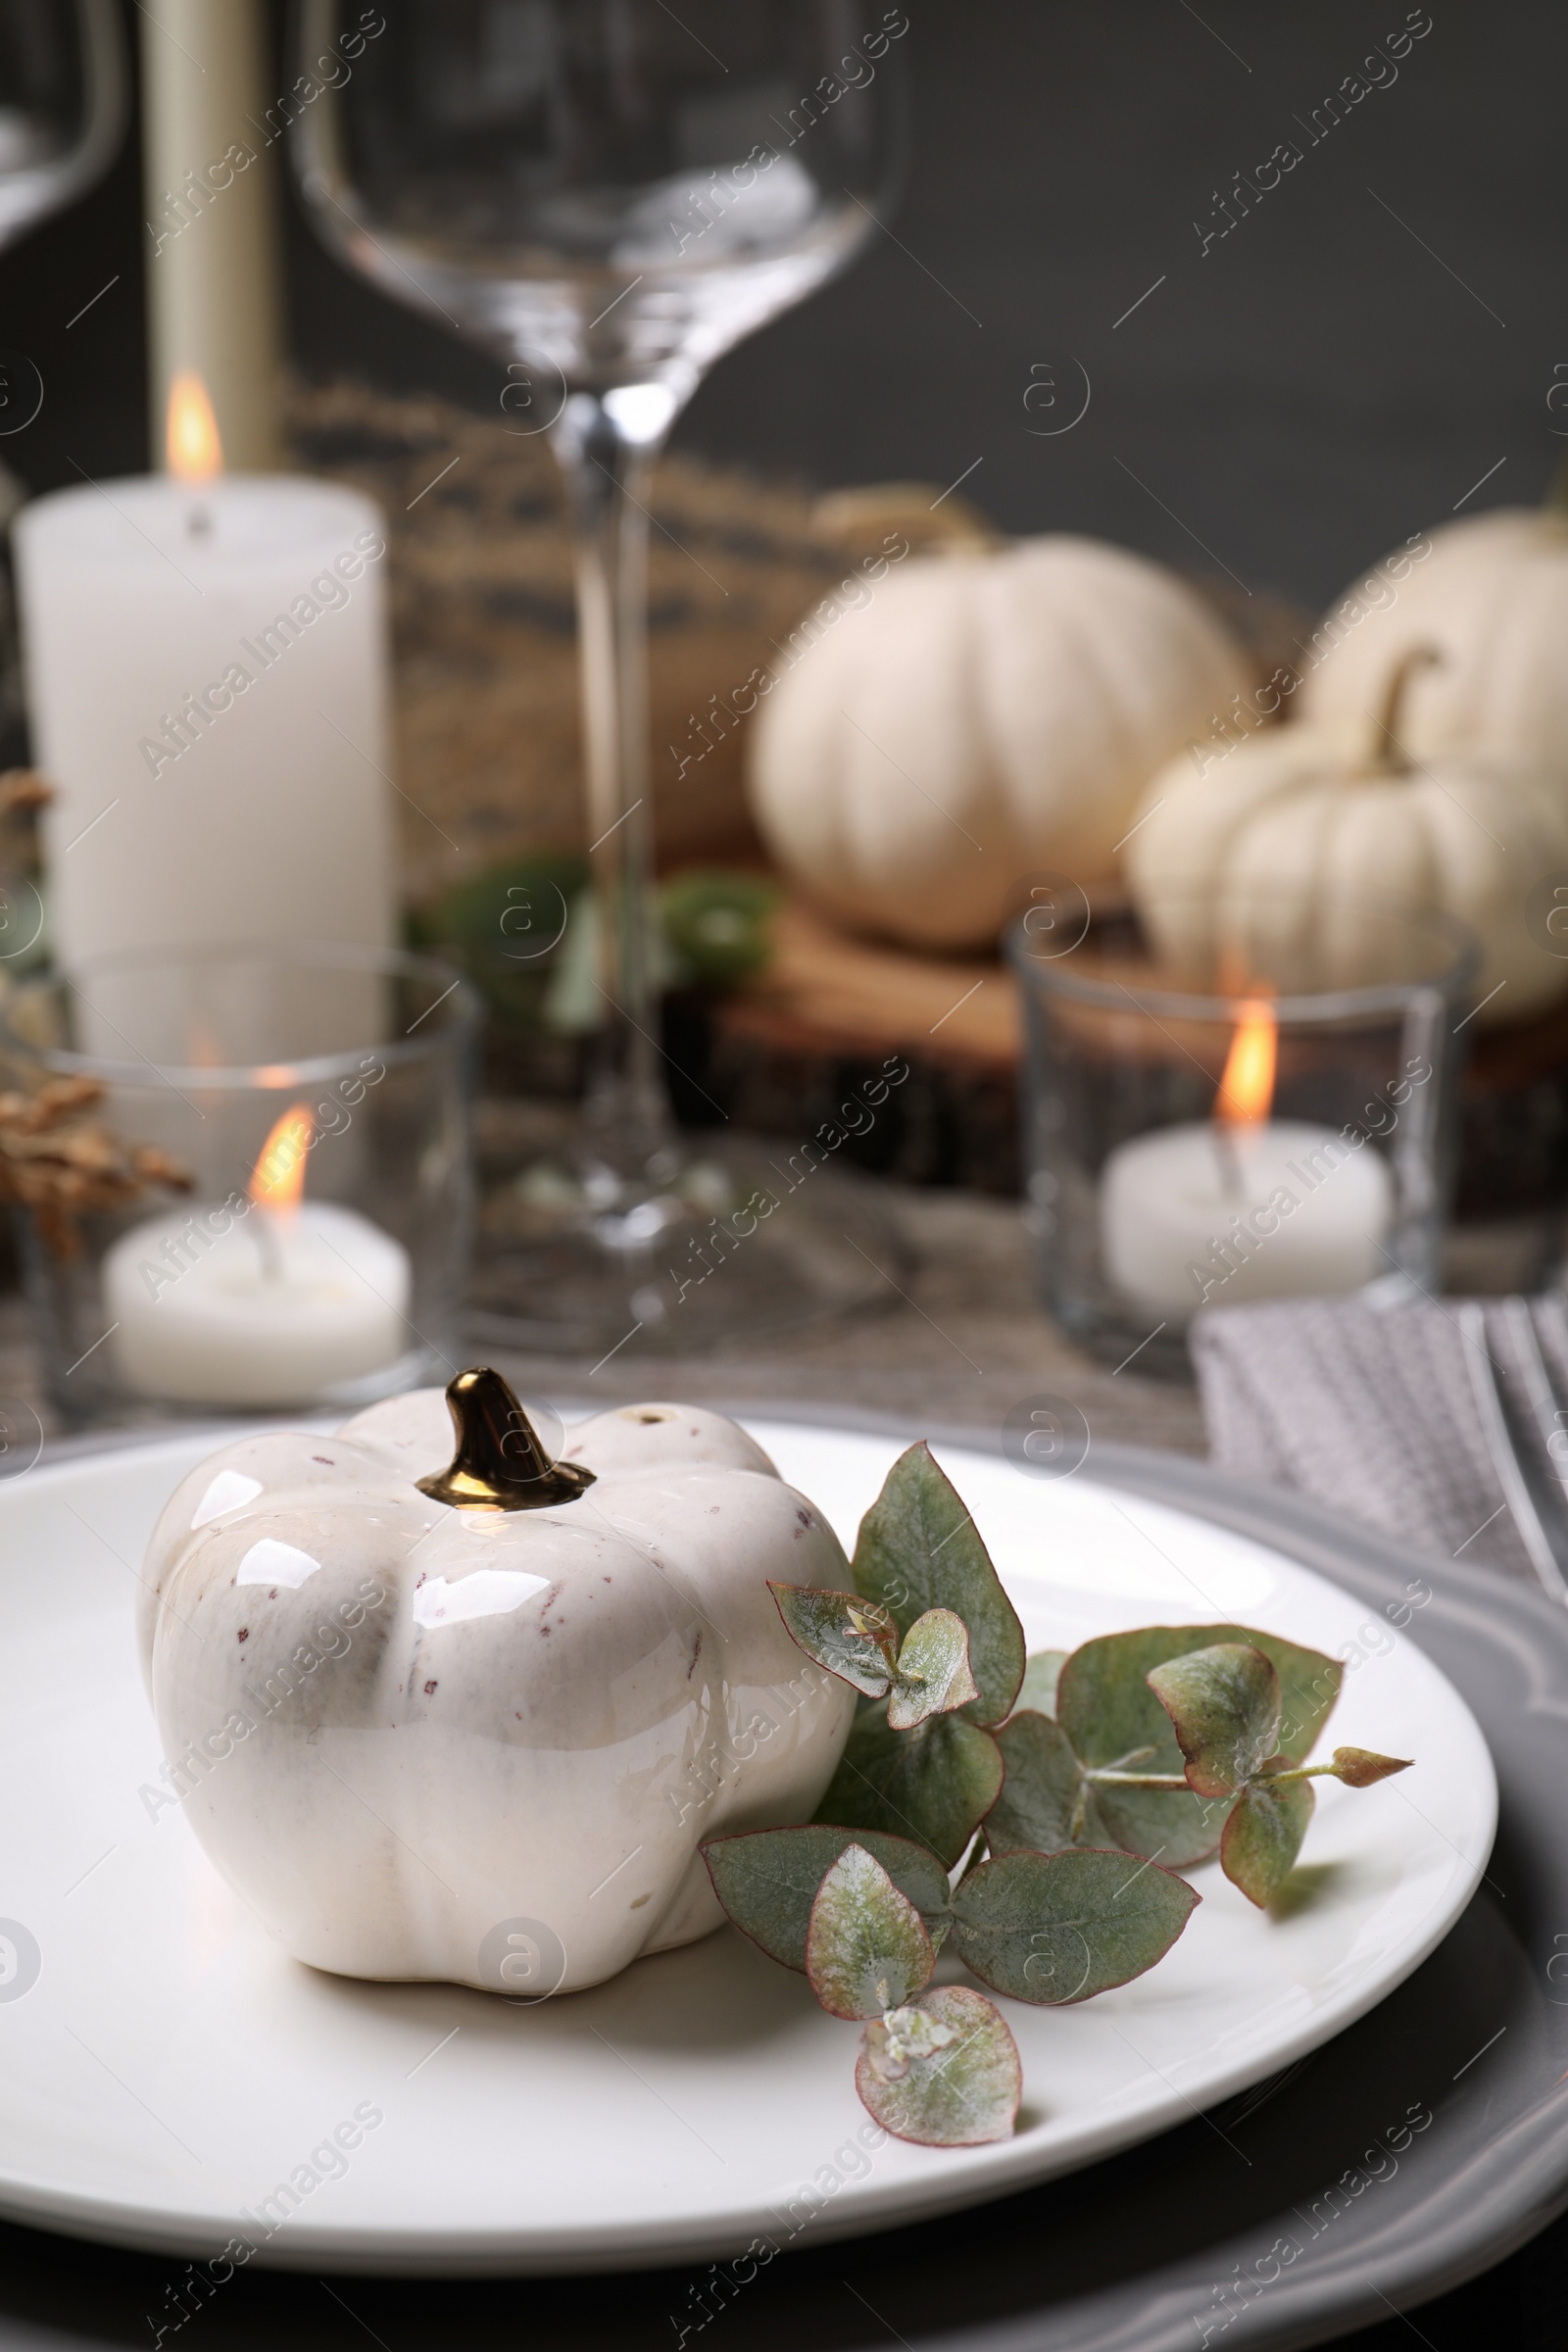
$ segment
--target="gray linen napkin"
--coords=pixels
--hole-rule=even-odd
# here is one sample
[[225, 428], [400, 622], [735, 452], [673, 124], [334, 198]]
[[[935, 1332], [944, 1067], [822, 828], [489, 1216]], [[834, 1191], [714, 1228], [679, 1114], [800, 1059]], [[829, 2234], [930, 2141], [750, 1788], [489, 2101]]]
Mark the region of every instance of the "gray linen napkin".
[[[1521, 1407], [1529, 1392], [1520, 1323], [1527, 1319], [1557, 1396], [1568, 1405], [1568, 1319], [1560, 1297], [1525, 1300], [1435, 1301], [1378, 1309], [1350, 1301], [1287, 1299], [1208, 1311], [1194, 1321], [1191, 1342], [1214, 1464], [1228, 1473], [1288, 1486], [1427, 1551], [1481, 1564], [1538, 1583], [1487, 1440], [1470, 1354], [1478, 1307], [1493, 1377]], [[1552, 1461], [1532, 1424], [1526, 1442], [1553, 1479], [1568, 1475], [1568, 1460]]]

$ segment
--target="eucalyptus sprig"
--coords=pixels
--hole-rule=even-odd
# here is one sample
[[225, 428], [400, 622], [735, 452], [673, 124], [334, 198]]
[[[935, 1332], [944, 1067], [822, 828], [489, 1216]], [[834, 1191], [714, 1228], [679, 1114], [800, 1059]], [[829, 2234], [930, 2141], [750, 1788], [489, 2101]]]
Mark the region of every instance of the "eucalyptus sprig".
[[1016, 1702], [1026, 1664], [1025, 1637], [966, 1508], [923, 1444], [901, 1455], [860, 1526], [852, 1567], [857, 1593], [887, 1615], [899, 1640], [906, 1642], [926, 1615], [940, 1611], [963, 1622], [973, 1697], [931, 1713], [905, 1732], [877, 1707], [862, 1707], [851, 1731], [845, 1754], [818, 1810], [818, 1820], [910, 1836], [929, 1846], [950, 1869], [958, 1862], [1003, 1787], [1004, 1763], [992, 1730], [1005, 1720]]
[[1035, 1706], [1017, 1710], [999, 1734], [1005, 1784], [984, 1826], [992, 1848], [1117, 1845], [1181, 1869], [1219, 1853], [1224, 1873], [1260, 1908], [1274, 1900], [1297, 1859], [1314, 1805], [1307, 1780], [1327, 1774], [1359, 1788], [1406, 1768], [1406, 1762], [1357, 1749], [1335, 1749], [1332, 1763], [1308, 1767], [1305, 1761], [1339, 1695], [1344, 1670], [1339, 1661], [1254, 1629], [1221, 1626], [1149, 1628], [1091, 1641], [1060, 1662], [1053, 1695], [1040, 1684]]
[[[1035, 2005], [1070, 2005], [1138, 1977], [1168, 1951], [1200, 1898], [1180, 1877], [1118, 1852], [1008, 1853], [980, 1861], [951, 1885], [950, 1874], [929, 1848], [902, 1837], [815, 1824], [716, 1838], [702, 1849], [715, 1889], [729, 1917], [772, 1958], [807, 1975], [822, 2006], [840, 2017], [869, 2020], [856, 2080], [863, 2102], [889, 2131], [933, 2144], [962, 2144], [1010, 2134], [1018, 2098], [1016, 2048], [999, 2011], [981, 1994], [959, 1986], [942, 1986], [911, 2013], [945, 1944], [991, 1989]], [[921, 2048], [915, 2015], [959, 2028], [962, 2055], [940, 2037]]]
[[1200, 1798], [1230, 1802], [1219, 1844], [1223, 1871], [1255, 1904], [1264, 1908], [1279, 1890], [1296, 1861], [1316, 1802], [1308, 1780], [1325, 1775], [1360, 1788], [1408, 1768], [1409, 1762], [1359, 1748], [1339, 1747], [1328, 1764], [1304, 1765], [1281, 1749], [1283, 1703], [1281, 1676], [1256, 1642], [1218, 1642], [1152, 1668], [1145, 1679], [1168, 1715], [1185, 1760], [1184, 1780]]
[[857, 2087], [871, 2116], [898, 2136], [943, 2145], [973, 2144], [1011, 2134], [1021, 2094], [1022, 2069], [1012, 2034], [993, 2002], [962, 1986], [942, 1986], [914, 2005], [935, 1971], [936, 1945], [918, 1911], [865, 1848], [852, 1842], [829, 1870], [813, 1901], [807, 1936], [807, 1969], [813, 1991], [832, 2015], [866, 2022], [857, 2068]]
[[900, 1642], [899, 1629], [888, 1609], [852, 1593], [769, 1584], [769, 1589], [791, 1637], [808, 1655], [867, 1697], [888, 1700], [886, 1722], [895, 1731], [909, 1731], [934, 1715], [959, 1708], [979, 1696], [970, 1667], [968, 1633], [962, 1619], [948, 1608], [931, 1608], [917, 1618]]
[[1200, 1898], [1174, 1869], [1219, 1854], [1225, 1874], [1260, 1908], [1271, 1903], [1294, 1866], [1315, 1804], [1309, 1781], [1326, 1774], [1358, 1788], [1408, 1767], [1404, 1760], [1341, 1746], [1327, 1765], [1305, 1761], [1340, 1693], [1340, 1663], [1270, 1634], [1232, 1625], [1147, 1628], [1027, 1657], [1022, 1629], [963, 1503], [923, 1445], [901, 1456], [858, 1531], [852, 1592], [771, 1586], [782, 1619], [800, 1648], [862, 1695], [843, 1757], [812, 1824], [714, 1838], [702, 1848], [717, 1896], [732, 1921], [777, 1962], [805, 1973], [826, 2010], [864, 2025], [856, 2080], [863, 2103], [891, 2132], [929, 2144], [967, 2145], [1012, 2132], [1022, 2083], [1016, 2048], [1003, 2015], [982, 1992], [930, 1981], [944, 1948], [993, 1991], [1033, 2004], [1070, 2005], [1139, 1977], [1168, 1952]]

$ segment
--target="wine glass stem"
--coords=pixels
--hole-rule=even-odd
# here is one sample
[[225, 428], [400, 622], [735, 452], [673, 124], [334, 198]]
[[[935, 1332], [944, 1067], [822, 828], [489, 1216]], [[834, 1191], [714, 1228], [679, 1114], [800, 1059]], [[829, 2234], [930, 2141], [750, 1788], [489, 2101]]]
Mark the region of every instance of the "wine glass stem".
[[598, 922], [598, 985], [603, 1018], [588, 1086], [585, 1122], [588, 1168], [634, 1190], [658, 1176], [650, 1164], [673, 1145], [674, 1132], [656, 1041], [660, 1013], [652, 964], [652, 820], [647, 665], [647, 563], [649, 479], [658, 442], [629, 438], [598, 393], [583, 391], [570, 395], [552, 436], [574, 512], [580, 665], [591, 885]]

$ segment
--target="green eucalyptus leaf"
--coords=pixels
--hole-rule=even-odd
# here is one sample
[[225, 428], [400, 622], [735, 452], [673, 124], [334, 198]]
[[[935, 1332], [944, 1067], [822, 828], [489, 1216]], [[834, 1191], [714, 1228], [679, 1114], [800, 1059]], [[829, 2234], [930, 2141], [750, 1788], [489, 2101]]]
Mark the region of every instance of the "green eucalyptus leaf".
[[1011, 2136], [1022, 2090], [1022, 2066], [1010, 2032], [997, 2008], [983, 1995], [965, 1986], [943, 1986], [930, 1991], [916, 2008], [905, 2008], [867, 2026], [856, 2071], [856, 2085], [864, 2106], [884, 2129], [901, 2138], [928, 2145], [975, 2145]]
[[888, 1608], [904, 1635], [930, 1609], [947, 1608], [962, 1619], [968, 1631], [970, 1668], [978, 1690], [967, 1711], [972, 1722], [986, 1726], [1003, 1721], [1013, 1705], [1026, 1662], [1022, 1630], [962, 1501], [923, 1443], [911, 1447], [895, 1463], [876, 1501], [861, 1522], [854, 1558], [854, 1576], [858, 1592]]
[[1015, 1712], [995, 1736], [1003, 1756], [1005, 1776], [1000, 1796], [985, 1820], [987, 1839], [994, 1853], [1025, 1848], [1051, 1853], [1071, 1846], [1087, 1793], [1081, 1765], [1058, 1724], [1045, 1713], [1027, 1709]]
[[927, 1984], [935, 1964], [935, 1948], [916, 1908], [901, 1893], [886, 1871], [864, 1847], [853, 1842], [826, 1873], [811, 1909], [806, 1946], [807, 1974], [818, 2000], [831, 2014], [850, 2019], [867, 2019], [902, 2007]]
[[968, 1632], [961, 1618], [947, 1609], [932, 1609], [916, 1620], [899, 1651], [895, 1682], [888, 1708], [888, 1723], [896, 1730], [909, 1730], [931, 1716], [955, 1710], [977, 1697], [976, 1686], [969, 1665]]
[[1068, 1655], [1067, 1651], [1052, 1649], [1028, 1654], [1023, 1681], [1014, 1701], [1013, 1713], [1029, 1710], [1054, 1717], [1056, 1711], [1056, 1694], [1060, 1674]]
[[1218, 1643], [1152, 1668], [1146, 1679], [1169, 1716], [1185, 1760], [1186, 1776], [1192, 1788], [1202, 1797], [1229, 1797], [1253, 1778], [1277, 1751], [1281, 1720], [1281, 1685], [1273, 1665], [1258, 1648], [1247, 1643]]
[[1002, 1757], [995, 1739], [958, 1712], [934, 1716], [907, 1733], [892, 1730], [880, 1709], [863, 1708], [855, 1722], [841, 1762], [817, 1810], [817, 1821], [845, 1828], [874, 1830], [915, 1840], [930, 1847], [949, 1870], [956, 1864], [980, 1821], [993, 1805], [1003, 1781]]
[[1337, 1747], [1333, 1752], [1333, 1776], [1348, 1787], [1365, 1788], [1408, 1768], [1413, 1760], [1402, 1760], [1355, 1747]]
[[1248, 1642], [1267, 1655], [1281, 1681], [1282, 1716], [1278, 1749], [1293, 1765], [1306, 1761], [1337, 1701], [1346, 1670], [1343, 1661], [1253, 1629], [1230, 1628], [1222, 1638]]
[[[1184, 1645], [1185, 1629], [1154, 1628], [1093, 1640], [1071, 1654], [1058, 1684], [1058, 1722], [1084, 1767], [1185, 1777], [1185, 1762], [1169, 1718], [1146, 1681], [1147, 1673], [1184, 1646], [1202, 1647], [1200, 1640]], [[1168, 1791], [1102, 1787], [1092, 1787], [1079, 1835], [1080, 1843], [1121, 1847], [1177, 1868], [1209, 1855], [1218, 1843], [1226, 1808], [1184, 1788]]]
[[1053, 2005], [1075, 2003], [1141, 1975], [1165, 1955], [1200, 1899], [1194, 1889], [1169, 1871], [1119, 1852], [1076, 1850], [1052, 1854], [1013, 1852], [1000, 1855], [966, 1876], [954, 1894], [954, 1944], [970, 1970], [995, 1989], [1029, 2002]]
[[850, 1844], [860, 1843], [887, 1872], [896, 1887], [921, 1914], [936, 1942], [945, 1931], [949, 1899], [948, 1873], [929, 1850], [907, 1838], [869, 1831], [812, 1825], [742, 1834], [708, 1841], [701, 1850], [716, 1894], [729, 1918], [771, 1958], [804, 1973], [810, 1909], [824, 1878]]
[[[1076, 1753], [1087, 1767], [1185, 1776], [1185, 1762], [1168, 1716], [1145, 1680], [1150, 1671], [1173, 1658], [1222, 1642], [1249, 1642], [1267, 1657], [1281, 1679], [1283, 1705], [1279, 1749], [1293, 1763], [1303, 1761], [1337, 1696], [1344, 1668], [1335, 1660], [1268, 1634], [1230, 1624], [1152, 1628], [1095, 1639], [1076, 1649], [1062, 1669], [1055, 1712]], [[1177, 1868], [1203, 1858], [1217, 1847], [1229, 1800], [1200, 1797], [1196, 1792], [1111, 1788], [1096, 1788], [1086, 1812], [1082, 1841], [1120, 1845]]]
[[1315, 1806], [1311, 1783], [1299, 1780], [1277, 1781], [1266, 1777], [1252, 1782], [1242, 1791], [1226, 1823], [1221, 1847], [1222, 1866], [1227, 1877], [1258, 1907], [1266, 1907], [1294, 1867]]
[[768, 1588], [790, 1636], [809, 1657], [867, 1696], [882, 1697], [892, 1689], [894, 1675], [891, 1653], [898, 1632], [886, 1610], [857, 1594], [770, 1583]]

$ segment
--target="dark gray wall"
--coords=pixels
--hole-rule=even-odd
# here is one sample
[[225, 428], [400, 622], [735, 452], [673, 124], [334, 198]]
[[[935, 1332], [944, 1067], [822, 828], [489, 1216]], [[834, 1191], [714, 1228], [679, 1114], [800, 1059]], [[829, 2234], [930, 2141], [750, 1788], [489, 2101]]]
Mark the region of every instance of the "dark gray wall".
[[[918, 117], [913, 165], [901, 214], [848, 277], [722, 362], [678, 427], [685, 446], [828, 483], [910, 474], [948, 484], [981, 459], [966, 487], [1008, 527], [1084, 529], [1316, 604], [1394, 539], [1447, 515], [1500, 460], [1461, 512], [1539, 498], [1568, 430], [1567, 163], [1568, 14], [1558, 0], [1431, 0], [1431, 29], [1334, 128], [1312, 140], [1312, 115], [1411, 14], [1400, 0], [907, 0]], [[39, 422], [0, 452], [34, 486], [142, 463], [141, 215], [133, 154], [102, 191], [0, 262], [0, 345], [31, 353], [49, 385]], [[498, 371], [341, 274], [296, 219], [290, 232], [295, 350], [310, 370], [354, 369], [385, 384], [436, 385], [493, 411]], [[1214, 197], [1289, 139], [1302, 160], [1204, 253], [1194, 221], [1223, 227]], [[1054, 363], [1061, 400], [1083, 393], [1074, 359], [1093, 387], [1087, 416], [1067, 433], [1040, 435], [1052, 413], [1023, 407], [1033, 368]], [[121, 282], [73, 330], [64, 321], [115, 271]], [[1563, 413], [1546, 406], [1560, 365]]]
[[[729, 359], [695, 405], [685, 431], [696, 445], [793, 465], [832, 480], [909, 471], [947, 483], [983, 456], [968, 485], [1010, 527], [1095, 530], [1181, 563], [1215, 561], [1253, 588], [1268, 583], [1316, 603], [1394, 539], [1446, 516], [1490, 467], [1506, 461], [1469, 507], [1539, 499], [1568, 420], [1545, 406], [1555, 364], [1568, 387], [1568, 9], [1431, 0], [1432, 31], [1314, 147], [1301, 123], [1408, 15], [1396, 0], [1200, 0], [1202, 21], [1181, 0], [991, 0], [923, 8], [909, 0], [919, 117], [914, 166], [895, 234], [849, 279]], [[1094, 394], [1083, 423], [1056, 438], [1030, 438], [1023, 398], [1032, 364], [1066, 352], [1087, 368]], [[1194, 223], [1224, 226], [1214, 196], [1291, 138], [1302, 159], [1206, 254]]]

